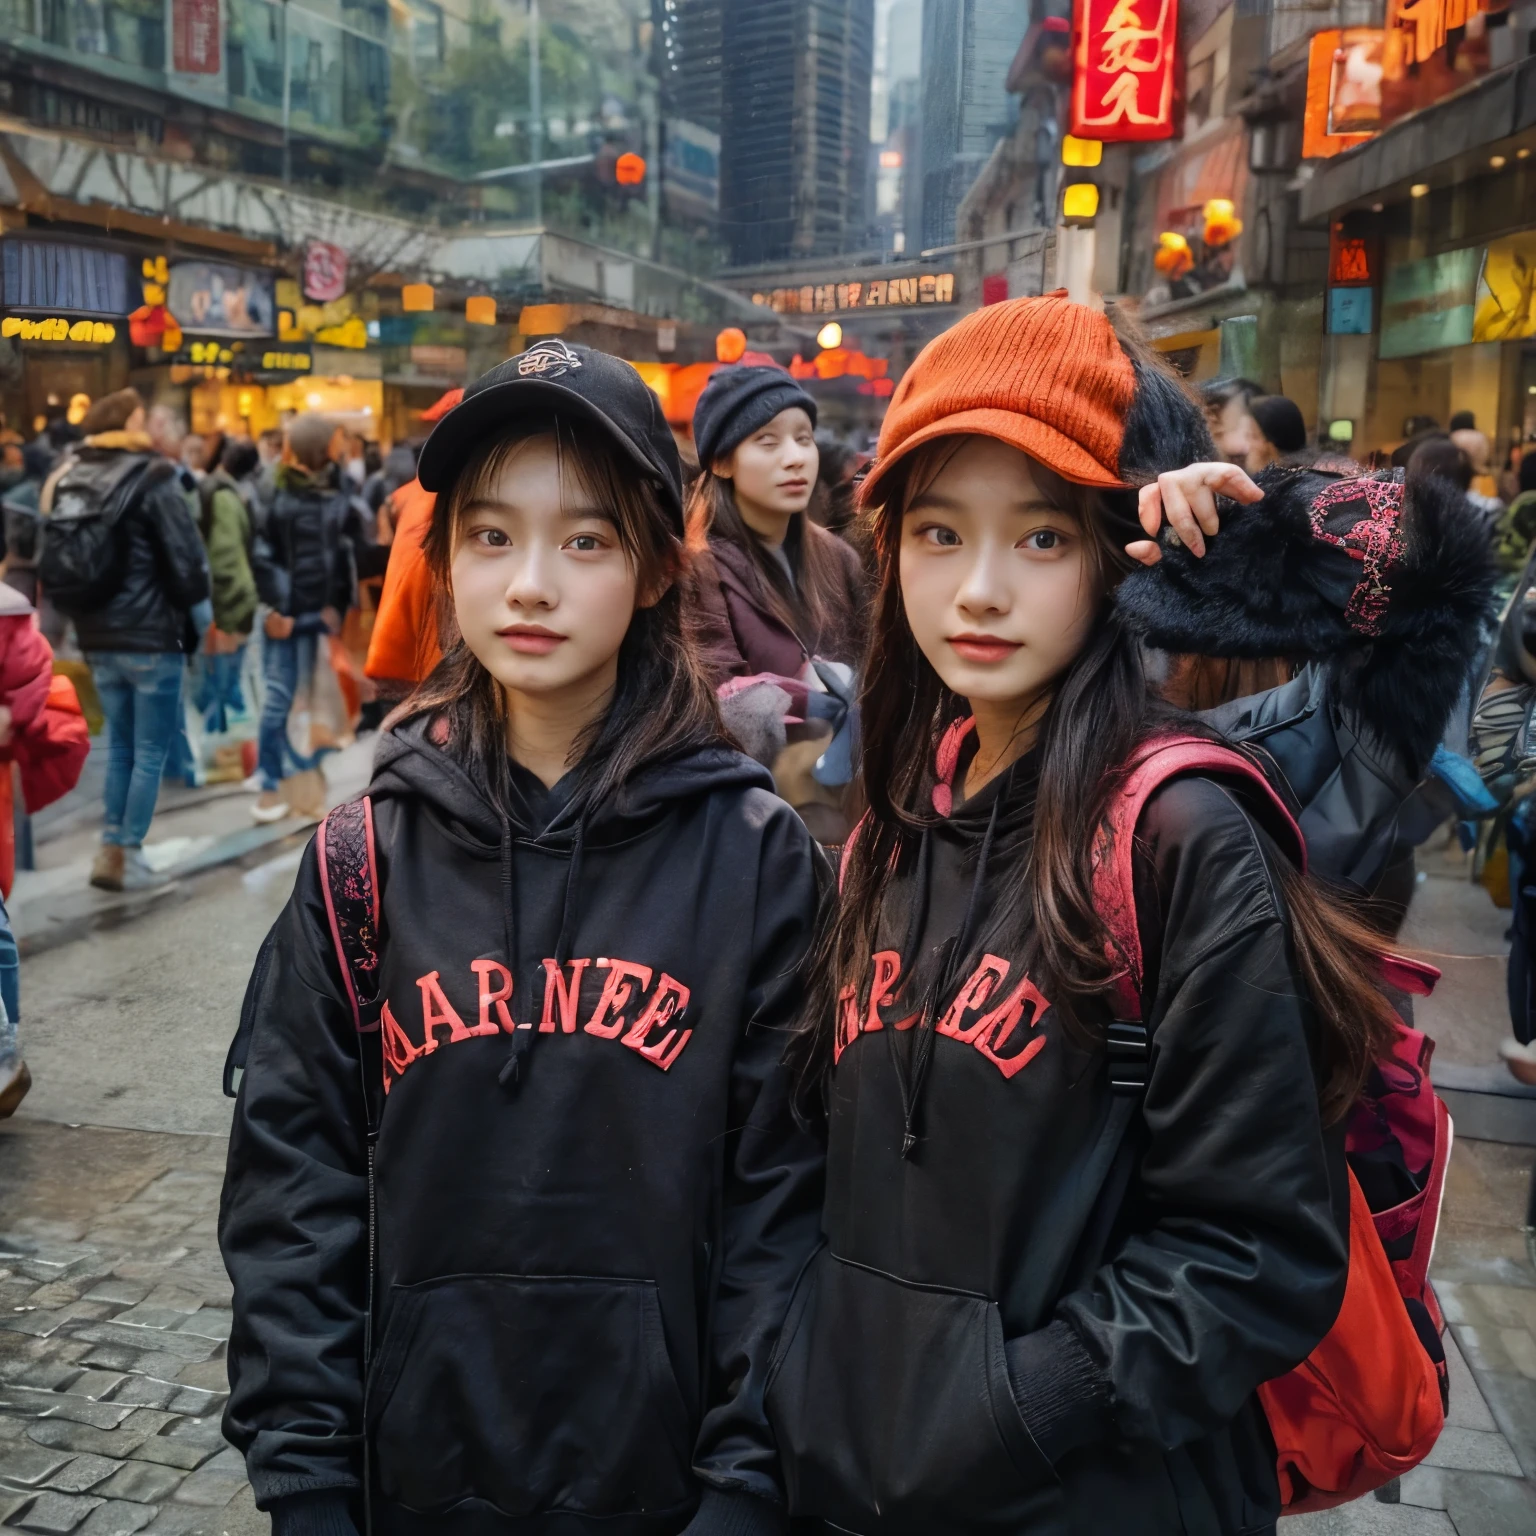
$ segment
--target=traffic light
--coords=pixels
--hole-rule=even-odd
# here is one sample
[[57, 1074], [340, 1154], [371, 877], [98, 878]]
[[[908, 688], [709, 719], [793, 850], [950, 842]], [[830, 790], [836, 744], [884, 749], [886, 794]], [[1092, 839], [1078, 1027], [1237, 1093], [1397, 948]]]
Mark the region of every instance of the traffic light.
[[[1068, 227], [1092, 228], [1100, 206], [1100, 188], [1095, 180], [1079, 175], [1075, 180], [1064, 180], [1060, 212], [1061, 222]], [[1061, 147], [1061, 163], [1065, 167], [1078, 172], [1096, 167], [1102, 163], [1103, 145], [1100, 141], [1081, 138], [1069, 134], [1064, 136]]]
[[1063, 224], [1074, 227], [1091, 227], [1098, 213], [1100, 199], [1099, 188], [1094, 182], [1085, 181], [1067, 184], [1063, 189], [1061, 215]]

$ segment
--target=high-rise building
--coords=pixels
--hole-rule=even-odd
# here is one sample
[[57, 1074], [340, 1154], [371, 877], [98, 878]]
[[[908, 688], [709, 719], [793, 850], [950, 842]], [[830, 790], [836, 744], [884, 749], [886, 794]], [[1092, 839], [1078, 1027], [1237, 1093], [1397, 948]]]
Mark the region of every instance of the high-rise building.
[[921, 245], [935, 248], [955, 241], [956, 216], [962, 198], [998, 142], [1008, 135], [1018, 106], [1005, 89], [1008, 72], [1028, 27], [1031, 9], [1025, 0], [925, 0], [923, 11], [921, 137]]
[[663, 111], [667, 117], [680, 118], [718, 134], [721, 126], [723, 14], [726, 0], [652, 0], [656, 61]]
[[863, 244], [866, 230], [871, 78], [873, 66], [874, 0], [724, 0], [721, 83], [721, 231], [734, 264], [742, 266], [840, 253]]

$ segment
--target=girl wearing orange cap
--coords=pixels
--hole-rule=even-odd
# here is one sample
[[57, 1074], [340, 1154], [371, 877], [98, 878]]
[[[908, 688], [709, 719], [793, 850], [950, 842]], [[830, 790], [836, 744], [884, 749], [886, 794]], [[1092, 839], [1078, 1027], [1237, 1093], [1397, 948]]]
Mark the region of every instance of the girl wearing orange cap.
[[[797, 1043], [829, 1139], [825, 1242], [796, 1291], [767, 1391], [792, 1513], [859, 1533], [1272, 1531], [1281, 1506], [1273, 1442], [1255, 1391], [1308, 1357], [1333, 1324], [1345, 1290], [1349, 1199], [1341, 1118], [1396, 1023], [1372, 977], [1377, 942], [1307, 875], [1291, 816], [1255, 777], [1197, 771], [1154, 790], [1136, 821], [1125, 890], [1137, 965], [1094, 865], [1122, 769], [1159, 732], [1216, 733], [1162, 703], [1149, 685], [1142, 637], [1174, 650], [1321, 657], [1325, 664], [1272, 697], [1236, 705], [1221, 723], [1266, 742], [1292, 774], [1316, 866], [1340, 877], [1360, 872], [1371, 827], [1328, 840], [1344, 819], [1327, 802], [1356, 768], [1325, 744], [1346, 710], [1403, 786], [1445, 725], [1487, 590], [1433, 492], [1404, 510], [1400, 487], [1291, 470], [1258, 488], [1215, 457], [1200, 409], [1173, 375], [1099, 313], [1055, 295], [984, 308], [926, 347], [896, 391], [866, 491], [880, 567], [863, 707], [863, 773], [870, 808], [844, 857], [841, 910], [822, 948], [818, 1000]], [[1256, 506], [1227, 505], [1219, 535], [1215, 491]], [[1154, 539], [1165, 513], [1179, 537]]]

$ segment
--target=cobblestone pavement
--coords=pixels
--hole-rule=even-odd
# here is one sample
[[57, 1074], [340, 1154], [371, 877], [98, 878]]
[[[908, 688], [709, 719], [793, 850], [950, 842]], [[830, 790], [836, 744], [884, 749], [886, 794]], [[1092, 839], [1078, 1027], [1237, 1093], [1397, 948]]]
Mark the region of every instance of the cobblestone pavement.
[[221, 1437], [219, 1418], [226, 1396], [224, 1349], [230, 1326], [229, 1289], [213, 1233], [223, 1164], [223, 1139], [67, 1126], [18, 1119], [0, 1139], [0, 1523], [49, 1536], [253, 1536], [269, 1527], [252, 1503], [241, 1457]]

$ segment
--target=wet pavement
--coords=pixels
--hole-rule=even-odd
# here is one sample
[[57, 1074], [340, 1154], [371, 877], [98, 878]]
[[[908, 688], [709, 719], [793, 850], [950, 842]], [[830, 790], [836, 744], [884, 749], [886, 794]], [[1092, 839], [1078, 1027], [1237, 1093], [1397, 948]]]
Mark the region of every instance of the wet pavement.
[[[23, 966], [23, 1044], [37, 1083], [16, 1120], [0, 1123], [0, 1527], [53, 1536], [255, 1536], [270, 1525], [254, 1507], [239, 1457], [220, 1438], [230, 1293], [216, 1247], [215, 1224], [230, 1106], [220, 1093], [219, 1075], [255, 949], [289, 891], [307, 833], [287, 833], [257, 847], [240, 841], [250, 825], [245, 797], [193, 797], [156, 823], [155, 838], [197, 841], [208, 866], [148, 898], [87, 908], [75, 902], [91, 835], [79, 817], [39, 850], [45, 868], [22, 882], [18, 927], [41, 936]], [[1428, 1463], [1403, 1479], [1396, 1504], [1369, 1497], [1337, 1511], [1285, 1521], [1281, 1536], [1532, 1536], [1536, 1531], [1536, 1278], [1522, 1225], [1534, 1149], [1462, 1138], [1453, 1154], [1434, 1275], [1448, 1319], [1453, 1393], [1449, 1423]], [[1503, 914], [1462, 878], [1455, 861], [1428, 855], [1406, 938], [1445, 967], [1447, 981], [1418, 1017], [1439, 1042], [1439, 1059], [1486, 1068], [1503, 1033]], [[337, 776], [350, 782], [364, 754]]]

